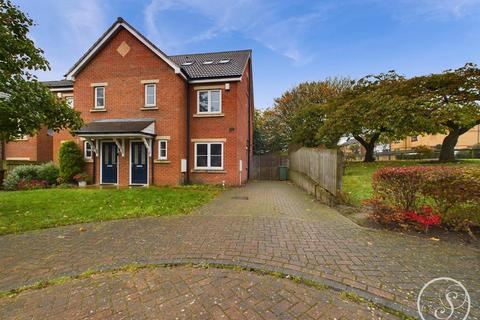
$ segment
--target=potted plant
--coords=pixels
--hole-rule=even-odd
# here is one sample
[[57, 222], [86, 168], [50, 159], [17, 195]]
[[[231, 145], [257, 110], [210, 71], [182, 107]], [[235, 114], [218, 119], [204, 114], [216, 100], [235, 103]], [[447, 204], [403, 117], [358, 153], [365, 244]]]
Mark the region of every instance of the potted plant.
[[79, 187], [85, 187], [87, 184], [87, 180], [88, 182], [89, 176], [85, 173], [78, 173], [80, 174], [76, 174], [73, 178], [78, 184]]

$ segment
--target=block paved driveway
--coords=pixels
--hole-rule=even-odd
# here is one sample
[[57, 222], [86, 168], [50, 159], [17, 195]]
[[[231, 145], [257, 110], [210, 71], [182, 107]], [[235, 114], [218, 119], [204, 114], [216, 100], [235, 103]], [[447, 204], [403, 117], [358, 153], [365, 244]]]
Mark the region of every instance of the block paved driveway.
[[285, 279], [243, 271], [208, 268], [175, 267], [171, 268], [143, 269], [137, 272], [121, 272], [113, 274], [99, 274], [87, 279], [77, 280], [39, 290], [26, 291], [14, 298], [0, 299], [0, 310], [4, 319], [174, 319], [290, 319], [296, 318], [307, 319], [398, 319], [396, 317], [366, 305], [342, 299], [338, 292], [326, 289], [320, 290]]
[[241, 265], [299, 275], [340, 288], [355, 288], [360, 295], [374, 298], [379, 296], [380, 302], [409, 307], [415, 309], [416, 296], [423, 285], [432, 278], [446, 276], [460, 280], [467, 288], [472, 298], [472, 319], [479, 318], [480, 284], [480, 252], [474, 248], [382, 231], [366, 229], [358, 226], [332, 209], [318, 203], [294, 185], [283, 182], [250, 182], [247, 187], [235, 189], [225, 192], [192, 215], [156, 218], [146, 218], [86, 224], [81, 225], [87, 230], [81, 233], [78, 225], [56, 228], [0, 237], [0, 290], [6, 290], [65, 275], [75, 275], [90, 269], [109, 269], [132, 263], [204, 262]]

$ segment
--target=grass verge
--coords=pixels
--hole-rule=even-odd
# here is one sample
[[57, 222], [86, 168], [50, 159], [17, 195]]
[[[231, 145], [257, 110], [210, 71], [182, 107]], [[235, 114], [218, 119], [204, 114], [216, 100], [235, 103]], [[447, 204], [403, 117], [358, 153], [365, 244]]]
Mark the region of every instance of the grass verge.
[[193, 209], [210, 201], [221, 190], [216, 187], [189, 186], [185, 187], [152, 187], [124, 188], [120, 189], [112, 188], [99, 189], [95, 188], [78, 189], [80, 188], [66, 189], [56, 188], [26, 191], [6, 192], [0, 192], [0, 234], [6, 234], [79, 223], [148, 216], [164, 216], [190, 213]]

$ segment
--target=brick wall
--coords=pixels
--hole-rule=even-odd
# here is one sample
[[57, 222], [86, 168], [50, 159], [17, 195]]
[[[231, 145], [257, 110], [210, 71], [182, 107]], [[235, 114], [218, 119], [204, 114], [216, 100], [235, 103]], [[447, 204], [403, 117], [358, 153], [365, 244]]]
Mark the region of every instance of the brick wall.
[[[166, 184], [173, 185], [181, 183], [180, 159], [185, 158], [186, 149], [185, 145], [186, 99], [185, 81], [168, 65], [127, 31], [122, 28], [76, 77], [74, 84], [75, 102], [75, 109], [81, 112], [82, 117], [86, 123], [99, 119], [138, 118], [155, 118], [155, 132], [157, 136], [169, 136], [168, 153], [170, 163], [154, 163], [154, 184]], [[158, 80], [156, 91], [156, 103], [158, 109], [154, 110], [143, 111], [144, 103], [144, 85], [141, 80]], [[107, 83], [105, 90], [105, 112], [92, 112], [94, 105], [94, 90], [91, 83]], [[119, 185], [129, 185], [129, 151], [127, 146], [125, 157], [119, 156]], [[62, 132], [54, 136], [54, 146], [55, 160], [58, 161], [58, 150], [62, 141], [73, 139], [68, 132]], [[130, 47], [129, 52], [123, 57], [116, 50], [124, 42]], [[97, 157], [96, 165], [97, 183], [99, 182], [100, 166], [100, 157]], [[158, 147], [154, 145], [154, 155], [156, 160]], [[94, 171], [91, 163], [87, 167], [89, 172]], [[152, 177], [151, 170], [151, 158], [149, 164], [149, 176]], [[130, 146], [127, 140], [125, 145]], [[81, 139], [76, 139], [79, 144]]]
[[[200, 139], [227, 139], [224, 143], [224, 171], [220, 173], [214, 171], [206, 172], [197, 172], [194, 168], [194, 142], [190, 141], [190, 159], [189, 168], [191, 169], [190, 178], [193, 183], [211, 183], [220, 184], [224, 182], [228, 185], [239, 185], [245, 183], [248, 178], [248, 142], [249, 136], [248, 127], [249, 71], [247, 67], [240, 82], [229, 82], [230, 90], [225, 90], [225, 83], [210, 83], [203, 85], [191, 85], [190, 94], [190, 136], [191, 140]], [[195, 117], [197, 110], [197, 90], [204, 88], [217, 88], [222, 90], [222, 113], [225, 115], [221, 117]], [[240, 161], [242, 159], [242, 172], [239, 171]]]

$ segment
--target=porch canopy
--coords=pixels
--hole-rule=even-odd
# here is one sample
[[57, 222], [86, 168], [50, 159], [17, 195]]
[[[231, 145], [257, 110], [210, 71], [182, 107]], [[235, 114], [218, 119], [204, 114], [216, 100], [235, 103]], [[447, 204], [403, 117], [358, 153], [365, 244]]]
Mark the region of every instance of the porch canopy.
[[147, 118], [138, 118], [130, 119], [112, 119], [96, 120], [86, 124], [83, 128], [74, 132], [76, 136], [85, 138], [92, 146], [92, 148], [98, 158], [99, 150], [99, 141], [104, 140], [111, 140], [115, 142], [122, 156], [124, 156], [125, 150], [125, 139], [135, 139], [143, 141], [148, 151], [149, 156], [151, 156], [151, 142], [155, 135], [155, 119]]

